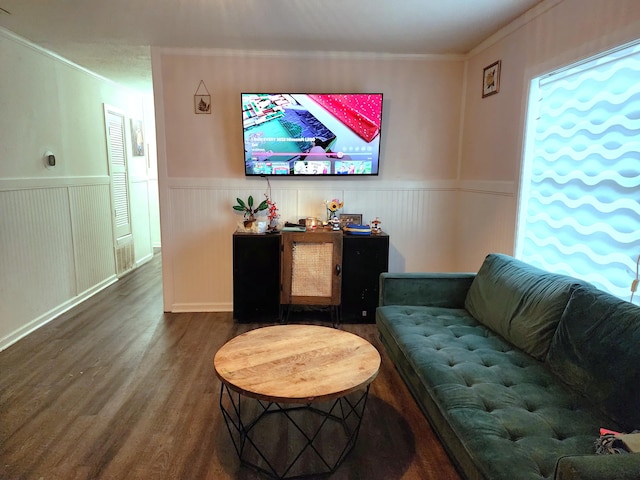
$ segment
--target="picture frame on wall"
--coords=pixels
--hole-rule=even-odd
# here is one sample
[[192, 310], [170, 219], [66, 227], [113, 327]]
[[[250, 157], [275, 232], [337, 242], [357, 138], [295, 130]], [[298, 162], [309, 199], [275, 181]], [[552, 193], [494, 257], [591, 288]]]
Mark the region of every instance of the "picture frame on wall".
[[484, 68], [483, 73], [482, 98], [499, 93], [500, 87], [501, 59], [499, 60]]
[[343, 213], [339, 214], [339, 219], [341, 228], [348, 224], [354, 224], [361, 225], [362, 223], [362, 214], [354, 214]]
[[145, 156], [144, 145], [144, 128], [142, 120], [135, 119], [131, 119], [131, 133], [132, 155], [135, 156]]
[[211, 95], [194, 95], [194, 110], [196, 114], [211, 114]]
[[201, 80], [196, 91], [194, 95], [194, 114], [211, 114], [211, 96], [203, 80]]

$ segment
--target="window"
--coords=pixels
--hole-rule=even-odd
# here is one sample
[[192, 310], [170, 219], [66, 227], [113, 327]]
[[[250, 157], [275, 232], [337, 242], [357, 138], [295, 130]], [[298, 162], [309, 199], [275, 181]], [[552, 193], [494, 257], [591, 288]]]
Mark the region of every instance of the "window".
[[529, 102], [516, 248], [516, 257], [547, 270], [580, 278], [619, 297], [639, 303], [631, 293], [632, 281], [636, 279], [640, 252], [640, 80], [640, 44], [626, 47], [532, 80]]

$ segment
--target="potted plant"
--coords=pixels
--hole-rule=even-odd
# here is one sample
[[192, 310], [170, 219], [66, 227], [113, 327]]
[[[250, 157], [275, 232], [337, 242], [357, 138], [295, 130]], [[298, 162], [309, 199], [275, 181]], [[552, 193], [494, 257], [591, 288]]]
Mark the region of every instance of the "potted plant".
[[258, 206], [254, 208], [254, 200], [251, 194], [248, 198], [246, 204], [241, 198], [237, 198], [237, 204], [233, 206], [234, 210], [242, 212], [245, 218], [244, 223], [245, 228], [251, 227], [256, 218], [255, 219], [255, 214], [268, 208], [267, 200], [262, 201]]

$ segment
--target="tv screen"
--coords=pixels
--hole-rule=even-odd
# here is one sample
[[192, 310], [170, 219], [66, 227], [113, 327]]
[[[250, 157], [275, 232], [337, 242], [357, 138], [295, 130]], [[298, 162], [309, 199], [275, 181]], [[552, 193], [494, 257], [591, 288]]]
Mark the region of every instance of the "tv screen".
[[382, 94], [304, 94], [282, 93], [242, 93], [242, 106], [245, 174], [249, 176], [281, 175], [285, 176], [322, 175], [353, 175], [358, 176], [379, 175], [380, 135], [382, 112]]

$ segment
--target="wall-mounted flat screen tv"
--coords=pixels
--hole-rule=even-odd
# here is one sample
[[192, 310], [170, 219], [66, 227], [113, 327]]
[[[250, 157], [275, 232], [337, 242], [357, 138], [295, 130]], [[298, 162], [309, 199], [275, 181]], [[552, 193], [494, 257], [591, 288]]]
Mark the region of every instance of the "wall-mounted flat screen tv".
[[241, 93], [242, 107], [245, 172], [246, 176], [302, 176], [306, 175], [325, 176], [365, 176], [378, 175], [380, 163], [380, 138], [383, 98], [381, 93], [326, 94], [261, 93]]

